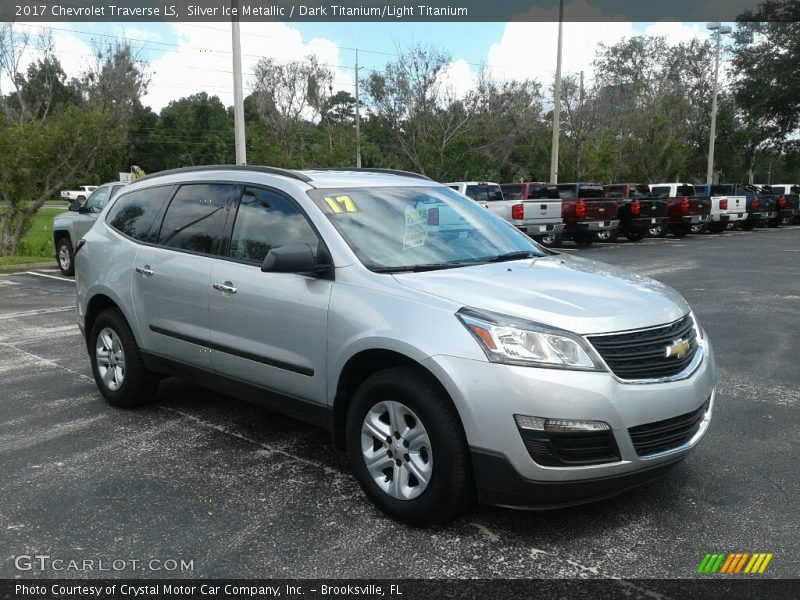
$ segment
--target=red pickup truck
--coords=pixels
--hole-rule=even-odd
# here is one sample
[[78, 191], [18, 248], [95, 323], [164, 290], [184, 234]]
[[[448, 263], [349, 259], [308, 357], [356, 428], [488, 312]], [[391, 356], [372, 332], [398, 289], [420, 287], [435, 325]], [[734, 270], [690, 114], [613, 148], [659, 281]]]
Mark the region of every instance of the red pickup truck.
[[579, 246], [583, 247], [591, 245], [595, 239], [595, 234], [602, 236], [614, 236], [619, 226], [618, 211], [618, 204], [616, 200], [607, 198], [602, 185], [591, 183], [565, 183], [557, 185], [559, 194], [562, 199], [562, 216], [564, 223], [564, 239], [571, 239]]
[[[684, 237], [692, 232], [692, 227], [703, 228], [709, 222], [712, 203], [710, 196], [697, 196], [694, 186], [690, 184], [674, 183], [650, 184], [651, 193], [655, 195], [664, 196], [667, 204], [667, 214], [669, 218], [668, 231], [677, 237]], [[662, 227], [651, 231], [651, 235], [655, 237], [666, 237], [667, 229]]]

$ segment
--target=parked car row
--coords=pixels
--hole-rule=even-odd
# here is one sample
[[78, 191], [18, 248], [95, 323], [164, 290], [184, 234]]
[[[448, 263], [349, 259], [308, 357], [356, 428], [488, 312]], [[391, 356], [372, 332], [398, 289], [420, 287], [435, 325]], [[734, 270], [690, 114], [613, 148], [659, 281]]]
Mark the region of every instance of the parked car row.
[[526, 182], [502, 184], [473, 181], [445, 183], [450, 187], [469, 197], [548, 247], [558, 247], [565, 240], [572, 240], [579, 246], [587, 246], [595, 242], [614, 242], [622, 235], [635, 242], [647, 237], [685, 236], [709, 231], [719, 233], [732, 226], [750, 230], [757, 226], [775, 227], [800, 218], [800, 186], [789, 184], [752, 186], [739, 184], [695, 185], [683, 183], [620, 183], [604, 185], [588, 182], [553, 184], [538, 182]]

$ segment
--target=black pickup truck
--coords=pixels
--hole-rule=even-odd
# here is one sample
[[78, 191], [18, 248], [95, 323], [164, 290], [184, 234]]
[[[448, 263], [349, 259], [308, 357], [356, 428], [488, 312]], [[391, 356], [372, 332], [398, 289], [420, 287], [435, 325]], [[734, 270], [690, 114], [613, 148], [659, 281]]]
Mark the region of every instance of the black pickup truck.
[[776, 226], [779, 224], [788, 224], [795, 220], [800, 220], [800, 186], [788, 184], [762, 185], [762, 190], [766, 193], [770, 193], [776, 198], [777, 224], [770, 226]]
[[[649, 231], [667, 227], [669, 223], [669, 218], [667, 214], [667, 203], [663, 197], [652, 195], [647, 184], [610, 184], [603, 187], [607, 199], [617, 199], [618, 207], [618, 215], [620, 222], [618, 233], [624, 235], [631, 241], [639, 241], [648, 235]], [[615, 232], [612, 239], [598, 241], [615, 241], [618, 237]]]

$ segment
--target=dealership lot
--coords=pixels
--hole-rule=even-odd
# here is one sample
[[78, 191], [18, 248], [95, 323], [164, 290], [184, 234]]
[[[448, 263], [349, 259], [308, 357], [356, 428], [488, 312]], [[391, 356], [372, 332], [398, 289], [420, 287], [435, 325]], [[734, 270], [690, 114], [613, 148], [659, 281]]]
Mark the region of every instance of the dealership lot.
[[191, 572], [124, 569], [118, 574], [140, 576], [255, 577], [691, 577], [706, 551], [776, 553], [765, 575], [795, 577], [800, 573], [800, 532], [795, 507], [799, 496], [800, 380], [800, 226], [723, 234], [563, 249], [571, 253], [625, 267], [668, 283], [686, 296], [715, 346], [719, 371], [718, 401], [711, 430], [696, 452], [665, 479], [602, 503], [548, 512], [522, 512], [479, 506], [448, 527], [429, 530], [412, 529], [385, 518], [364, 498], [341, 455], [334, 451], [325, 432], [178, 380], [164, 381], [155, 404], [134, 412], [108, 408], [97, 392], [74, 316], [74, 282], [51, 270], [0, 277], [0, 529], [0, 576], [86, 576], [86, 572], [16, 569], [14, 556], [44, 554], [61, 559], [192, 561]]

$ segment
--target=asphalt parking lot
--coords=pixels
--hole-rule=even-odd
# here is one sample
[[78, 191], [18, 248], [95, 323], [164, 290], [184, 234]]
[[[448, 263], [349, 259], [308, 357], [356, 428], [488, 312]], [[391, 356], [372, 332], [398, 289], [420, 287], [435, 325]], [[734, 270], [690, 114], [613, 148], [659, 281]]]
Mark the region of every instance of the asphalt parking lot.
[[84, 577], [92, 573], [17, 570], [13, 556], [40, 553], [64, 559], [192, 559], [192, 572], [122, 571], [114, 575], [211, 577], [544, 578], [603, 577], [638, 578], [691, 578], [706, 551], [775, 552], [765, 577], [800, 577], [800, 521], [797, 517], [800, 476], [800, 226], [786, 228], [595, 246], [572, 253], [626, 267], [668, 283], [687, 297], [715, 346], [719, 371], [717, 405], [711, 429], [698, 450], [666, 478], [602, 503], [545, 512], [523, 512], [478, 506], [447, 528], [415, 530], [385, 518], [363, 496], [342, 455], [334, 451], [325, 432], [172, 378], [162, 384], [155, 404], [136, 411], [115, 410], [104, 403], [93, 382], [87, 355], [74, 318], [74, 282], [51, 270], [0, 277], [0, 577]]

